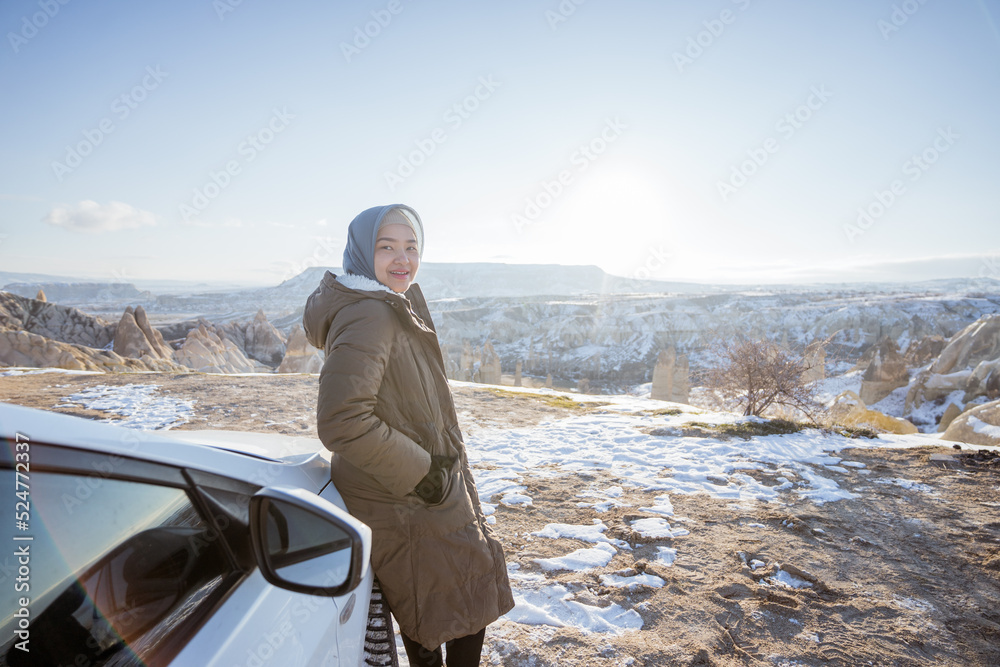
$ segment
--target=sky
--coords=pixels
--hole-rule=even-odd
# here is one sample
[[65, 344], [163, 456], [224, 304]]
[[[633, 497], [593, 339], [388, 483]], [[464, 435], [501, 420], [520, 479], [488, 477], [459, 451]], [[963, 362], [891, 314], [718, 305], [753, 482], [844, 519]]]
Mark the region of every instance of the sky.
[[620, 276], [698, 282], [778, 282], [979, 276], [1000, 277], [1000, 103], [1000, 0], [689, 1], [591, 0], [423, 2], [392, 0], [347, 3], [241, 0], [156, 1], [5, 0], [0, 6], [0, 148], [0, 271], [48, 274], [100, 281], [173, 280], [275, 285], [311, 266], [340, 266], [347, 224], [366, 207], [402, 202], [418, 210], [426, 228], [425, 262], [592, 264]]

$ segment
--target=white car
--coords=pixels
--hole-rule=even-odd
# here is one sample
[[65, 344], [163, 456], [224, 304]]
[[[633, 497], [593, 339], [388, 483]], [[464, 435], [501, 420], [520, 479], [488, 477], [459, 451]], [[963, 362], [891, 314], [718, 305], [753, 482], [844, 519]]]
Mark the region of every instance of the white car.
[[363, 664], [373, 577], [369, 563], [371, 542], [370, 528], [349, 515], [329, 476], [329, 461], [318, 440], [249, 433], [198, 431], [145, 432], [0, 402], [0, 489], [4, 504], [0, 557], [0, 663], [14, 666], [174, 665], [244, 667]]

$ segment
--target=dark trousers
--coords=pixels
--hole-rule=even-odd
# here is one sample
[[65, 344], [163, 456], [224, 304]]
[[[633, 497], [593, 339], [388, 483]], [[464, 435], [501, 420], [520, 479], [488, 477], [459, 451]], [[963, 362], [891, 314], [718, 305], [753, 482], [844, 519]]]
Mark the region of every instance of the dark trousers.
[[[447, 667], [479, 667], [481, 654], [485, 633], [485, 628], [477, 633], [449, 641], [445, 645], [447, 656]], [[428, 650], [401, 632], [401, 636], [411, 667], [443, 667], [442, 651], [439, 646], [433, 651]]]

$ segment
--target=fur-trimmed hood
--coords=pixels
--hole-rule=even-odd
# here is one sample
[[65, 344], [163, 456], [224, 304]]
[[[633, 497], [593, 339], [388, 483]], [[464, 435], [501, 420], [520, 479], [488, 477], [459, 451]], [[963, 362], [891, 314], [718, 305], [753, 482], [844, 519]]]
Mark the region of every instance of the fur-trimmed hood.
[[338, 276], [327, 270], [320, 284], [308, 298], [303, 315], [303, 325], [308, 341], [314, 346], [320, 349], [325, 349], [327, 335], [334, 317], [343, 308], [362, 299], [376, 299], [385, 301], [409, 312], [413, 315], [418, 327], [433, 331], [425, 301], [418, 284], [411, 284], [405, 295], [396, 293], [381, 283], [359, 275], [346, 273]]

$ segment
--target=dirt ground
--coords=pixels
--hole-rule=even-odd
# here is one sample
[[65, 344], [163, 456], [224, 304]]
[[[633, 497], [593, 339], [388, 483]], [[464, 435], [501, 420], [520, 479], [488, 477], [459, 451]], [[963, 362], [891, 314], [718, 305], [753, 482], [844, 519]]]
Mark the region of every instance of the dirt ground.
[[[522, 475], [533, 504], [527, 507], [497, 506], [495, 528], [510, 561], [526, 573], [542, 572], [533, 559], [558, 556], [589, 545], [570, 539], [539, 539], [529, 535], [550, 523], [589, 524], [598, 518], [609, 527], [608, 536], [628, 541], [634, 550], [621, 550], [607, 567], [587, 572], [546, 572], [549, 580], [563, 584], [583, 604], [606, 606], [613, 602], [642, 615], [643, 629], [618, 635], [585, 634], [576, 629], [498, 622], [488, 629], [483, 665], [558, 665], [992, 665], [1000, 665], [1000, 476], [996, 468], [961, 462], [951, 448], [926, 447], [906, 450], [876, 449], [842, 450], [843, 458], [866, 464], [839, 472], [838, 483], [858, 498], [818, 504], [789, 495], [783, 503], [734, 503], [701, 495], [669, 494], [676, 513], [670, 523], [691, 528], [688, 535], [672, 539], [640, 538], [628, 525], [659, 493], [626, 487], [621, 500], [633, 507], [614, 507], [603, 513], [577, 506], [579, 493], [621, 483], [610, 472]], [[178, 428], [220, 428], [313, 436], [316, 376], [102, 375], [40, 374], [0, 377], [0, 400], [91, 417], [104, 415], [63, 406], [65, 396], [97, 384], [157, 384], [166, 396], [194, 399], [194, 419]], [[574, 408], [472, 387], [458, 387], [454, 396], [464, 431], [473, 436], [478, 429], [523, 426], [572, 414]], [[667, 581], [663, 588], [614, 589], [601, 586], [599, 574], [646, 572]], [[787, 588], [769, 581], [779, 569], [810, 583], [811, 587]], [[671, 567], [655, 562], [656, 547], [677, 547], [679, 556]], [[871, 483], [875, 478], [914, 480], [934, 490]]]

